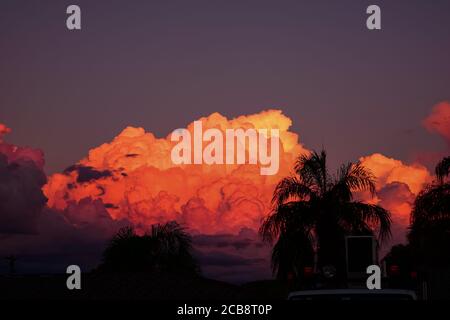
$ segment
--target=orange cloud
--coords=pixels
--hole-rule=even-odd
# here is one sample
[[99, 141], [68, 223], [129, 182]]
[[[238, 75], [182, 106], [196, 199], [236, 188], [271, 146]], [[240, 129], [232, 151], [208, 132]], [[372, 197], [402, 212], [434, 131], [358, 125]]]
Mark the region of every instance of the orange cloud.
[[11, 132], [11, 129], [9, 128], [4, 124], [0, 123], [0, 143], [3, 142], [3, 136]]
[[45, 163], [44, 156], [43, 152], [39, 149], [35, 149], [28, 147], [22, 147], [7, 143], [3, 141], [3, 137], [11, 132], [12, 130], [4, 124], [0, 123], [0, 154], [3, 154], [7, 159], [9, 163], [18, 162], [31, 162], [35, 164], [38, 168], [42, 170]]
[[423, 124], [425, 128], [429, 130], [430, 132], [437, 133], [443, 137], [446, 141], [446, 142], [450, 144], [450, 103], [445, 101], [434, 106], [432, 112], [428, 117], [423, 120]]
[[[75, 166], [62, 173], [52, 175], [43, 190], [49, 199], [48, 204], [52, 208], [64, 210], [70, 200], [77, 202], [87, 197], [102, 200], [111, 216], [116, 219], [127, 218], [136, 225], [146, 229], [150, 224], [175, 219], [188, 225], [192, 230], [207, 234], [214, 234], [224, 232], [238, 234], [242, 228], [258, 229], [261, 220], [268, 212], [273, 189], [281, 177], [288, 175], [297, 155], [308, 151], [298, 141], [298, 135], [289, 131], [292, 121], [279, 110], [268, 110], [255, 114], [228, 119], [217, 112], [200, 119], [204, 129], [217, 128], [223, 132], [231, 128], [278, 129], [280, 134], [280, 171], [274, 176], [261, 176], [259, 165], [246, 164], [242, 165], [174, 165], [171, 160], [171, 151], [176, 142], [172, 142], [169, 137], [159, 138], [141, 128], [128, 127], [111, 141], [89, 151], [88, 155]], [[193, 122], [186, 127], [192, 134]]]
[[[422, 189], [424, 185], [432, 181], [432, 176], [426, 167], [416, 163], [410, 164], [406, 164], [401, 161], [387, 157], [378, 153], [368, 156], [360, 158], [361, 163], [373, 173], [377, 180], [376, 185], [376, 197], [372, 199], [369, 194], [363, 194], [359, 195], [361, 200], [380, 205], [391, 212], [392, 216], [392, 233], [393, 237], [389, 244], [394, 244], [405, 241], [410, 214], [414, 201], [415, 197]], [[389, 249], [387, 245], [384, 249]]]
[[[244, 227], [254, 231], [259, 228], [261, 220], [268, 212], [274, 187], [281, 178], [289, 175], [298, 154], [310, 152], [300, 143], [297, 134], [288, 130], [293, 122], [279, 110], [270, 110], [229, 119], [216, 112], [200, 119], [204, 129], [216, 128], [222, 131], [231, 128], [280, 129], [280, 171], [274, 176], [261, 176], [258, 165], [173, 165], [170, 155], [172, 148], [177, 143], [170, 140], [170, 136], [159, 138], [142, 128], [128, 127], [111, 141], [89, 151], [88, 156], [64, 172], [52, 175], [43, 189], [48, 199], [48, 207], [60, 210], [66, 210], [69, 203], [77, 203], [86, 198], [102, 201], [111, 217], [115, 219], [128, 219], [143, 231], [151, 224], [171, 220], [176, 220], [185, 224], [195, 233], [212, 235], [225, 233], [237, 235]], [[394, 225], [393, 232], [399, 235], [394, 241], [402, 241], [409, 222], [409, 215], [414, 197], [432, 177], [428, 170], [420, 164], [406, 164], [401, 161], [376, 153], [359, 159], [377, 178], [377, 193], [374, 199], [368, 194], [357, 195], [362, 200], [381, 205], [392, 212]], [[187, 130], [193, 133], [193, 122], [187, 125]]]
[[[256, 233], [262, 219], [269, 211], [273, 190], [278, 181], [289, 174], [298, 155], [310, 152], [299, 141], [299, 136], [289, 130], [293, 122], [279, 110], [267, 110], [256, 114], [240, 116], [230, 120], [217, 112], [200, 119], [204, 129], [217, 128], [223, 132], [227, 129], [278, 129], [280, 134], [280, 162], [278, 174], [271, 176], [260, 175], [260, 166], [247, 164], [241, 165], [175, 165], [171, 160], [171, 152], [176, 142], [171, 141], [170, 136], [159, 138], [141, 128], [127, 127], [111, 141], [90, 150], [87, 157], [62, 172], [48, 177], [48, 182], [42, 189], [48, 200], [48, 211], [61, 216], [70, 227], [83, 230], [82, 234], [102, 233], [102, 237], [113, 232], [128, 219], [141, 231], [147, 230], [151, 224], [173, 220], [186, 224], [198, 241], [236, 237], [239, 241], [235, 251], [220, 244], [203, 250], [203, 255], [213, 270], [224, 252], [230, 254], [228, 263], [232, 263], [237, 256], [254, 259], [246, 262], [267, 265], [268, 248], [259, 246], [260, 240]], [[406, 164], [401, 161], [376, 153], [359, 159], [377, 178], [375, 199], [368, 194], [358, 194], [359, 199], [383, 206], [392, 212], [394, 243], [404, 241], [414, 199], [423, 186], [433, 179], [429, 171], [421, 164]], [[44, 164], [43, 154], [38, 150], [14, 146], [0, 141], [0, 152], [5, 155], [8, 162], [17, 161], [34, 162], [41, 171]], [[432, 115], [424, 122], [446, 138], [448, 133], [438, 115], [450, 109], [449, 103], [436, 106]], [[0, 125], [0, 139], [11, 130], [4, 125]], [[186, 128], [192, 134], [194, 129], [192, 121]], [[241, 242], [250, 244], [241, 247]]]
[[432, 177], [426, 167], [420, 164], [415, 164], [407, 165], [400, 161], [392, 158], [390, 158], [378, 153], [368, 156], [360, 158], [361, 163], [373, 173], [377, 180], [377, 189], [380, 189], [389, 183], [398, 182], [406, 184], [413, 193], [417, 195], [425, 184], [431, 182]]

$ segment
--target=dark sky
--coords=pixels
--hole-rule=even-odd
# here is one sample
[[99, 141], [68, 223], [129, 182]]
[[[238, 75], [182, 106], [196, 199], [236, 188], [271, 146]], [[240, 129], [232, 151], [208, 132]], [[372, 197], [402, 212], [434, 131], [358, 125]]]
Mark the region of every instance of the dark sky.
[[[294, 129], [308, 148], [326, 147], [333, 162], [347, 161], [376, 152], [410, 162], [419, 152], [442, 149], [444, 144], [438, 137], [427, 133], [420, 123], [438, 101], [450, 100], [450, 0], [418, 1], [244, 1], [189, 0], [177, 1], [56, 1], [0, 0], [0, 121], [13, 129], [8, 142], [42, 148], [45, 152], [48, 172], [59, 171], [85, 156], [89, 148], [110, 140], [127, 125], [141, 126], [161, 137], [198, 118], [216, 111], [230, 117], [276, 107], [294, 120]], [[82, 9], [82, 30], [73, 32], [66, 30], [66, 6], [77, 3]], [[365, 26], [367, 6], [375, 3], [382, 8], [382, 31], [368, 31]]]

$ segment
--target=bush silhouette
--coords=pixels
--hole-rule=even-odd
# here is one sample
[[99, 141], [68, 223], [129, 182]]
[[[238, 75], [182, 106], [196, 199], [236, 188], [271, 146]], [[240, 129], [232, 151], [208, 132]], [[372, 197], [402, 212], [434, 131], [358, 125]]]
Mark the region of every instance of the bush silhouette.
[[192, 255], [192, 247], [190, 235], [177, 223], [173, 221], [162, 224], [154, 224], [149, 232], [141, 236], [136, 234], [133, 228], [129, 227], [122, 228], [111, 240], [103, 254], [103, 261], [99, 269], [103, 271], [130, 272], [162, 271], [173, 272], [181, 272], [198, 273], [199, 269]]

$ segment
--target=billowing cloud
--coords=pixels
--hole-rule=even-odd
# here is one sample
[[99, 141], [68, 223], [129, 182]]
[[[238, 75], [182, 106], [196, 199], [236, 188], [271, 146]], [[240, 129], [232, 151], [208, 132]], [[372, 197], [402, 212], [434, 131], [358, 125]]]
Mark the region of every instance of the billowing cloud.
[[[203, 261], [207, 252], [216, 257], [220, 253], [232, 260], [239, 256], [253, 262], [265, 260], [268, 264], [269, 248], [256, 248], [255, 244], [261, 241], [256, 235], [262, 219], [270, 210], [270, 201], [275, 184], [283, 177], [288, 175], [298, 154], [310, 152], [299, 142], [297, 134], [289, 131], [292, 121], [278, 110], [269, 110], [256, 114], [229, 119], [217, 113], [200, 119], [204, 129], [216, 128], [222, 131], [231, 128], [280, 129], [280, 170], [275, 176], [261, 176], [258, 165], [173, 165], [170, 154], [174, 144], [169, 137], [159, 138], [141, 128], [128, 127], [111, 141], [89, 151], [88, 156], [63, 172], [50, 177], [44, 189], [50, 207], [57, 210], [66, 210], [70, 203], [77, 203], [86, 197], [101, 201], [112, 218], [129, 220], [143, 233], [151, 224], [175, 220], [187, 226], [190, 232], [197, 235], [196, 242], [201, 249], [200, 253]], [[358, 195], [364, 200], [384, 206], [392, 212], [394, 238], [392, 243], [404, 241], [412, 199], [432, 177], [427, 169], [419, 164], [405, 164], [398, 160], [377, 153], [359, 159], [377, 178], [377, 194], [374, 199], [367, 194]], [[250, 230], [253, 234], [251, 249], [243, 254], [243, 247], [224, 246], [225, 242], [236, 243], [231, 237], [239, 238], [244, 230]], [[208, 236], [217, 245], [208, 249], [198, 240]], [[226, 271], [210, 264], [207, 272], [221, 273]], [[226, 241], [221, 242], [222, 246], [216, 241], [227, 234]], [[193, 122], [187, 126], [187, 130], [193, 133]]]
[[426, 165], [430, 168], [432, 168], [444, 157], [449, 155], [450, 151], [450, 102], [444, 101], [439, 103], [434, 106], [431, 112], [422, 122], [422, 124], [429, 132], [437, 134], [447, 143], [447, 147], [440, 150], [436, 150], [416, 151], [416, 157], [417, 161]]
[[35, 226], [39, 215], [46, 202], [46, 199], [42, 192], [41, 187], [46, 183], [46, 177], [40, 169], [36, 167], [33, 162], [25, 161], [18, 161], [10, 162], [4, 154], [0, 153], [0, 233], [31, 233], [35, 232]]
[[[175, 144], [169, 137], [159, 138], [141, 128], [127, 127], [111, 141], [90, 150], [87, 156], [62, 172], [50, 176], [42, 189], [48, 200], [46, 209], [33, 211], [22, 210], [19, 204], [27, 203], [16, 194], [27, 194], [27, 201], [33, 198], [28, 190], [19, 190], [2, 196], [15, 203], [8, 206], [20, 210], [11, 215], [3, 215], [10, 234], [2, 236], [7, 249], [31, 258], [34, 252], [39, 252], [50, 260], [60, 257], [64, 263], [72, 259], [82, 259], [86, 265], [94, 266], [92, 261], [98, 261], [106, 240], [123, 225], [131, 223], [141, 232], [147, 231], [151, 224], [175, 220], [185, 225], [193, 236], [197, 259], [201, 262], [205, 275], [235, 282], [252, 279], [267, 278], [270, 274], [270, 248], [261, 242], [257, 232], [262, 219], [270, 211], [270, 202], [275, 185], [281, 178], [290, 174], [297, 155], [310, 152], [300, 142], [297, 134], [288, 130], [293, 122], [279, 110], [269, 110], [255, 114], [229, 119], [217, 113], [201, 118], [203, 129], [217, 128], [223, 133], [227, 129], [278, 129], [280, 133], [280, 164], [278, 173], [272, 176], [260, 175], [260, 165], [241, 164], [225, 165], [175, 165], [171, 160], [171, 151]], [[376, 153], [359, 159], [377, 178], [375, 198], [366, 193], [357, 195], [359, 199], [381, 205], [392, 212], [394, 238], [390, 244], [404, 241], [410, 213], [414, 198], [425, 184], [433, 180], [430, 172], [423, 166], [417, 163], [410, 164]], [[25, 175], [26, 169], [32, 167], [41, 174], [34, 184], [29, 182], [24, 185], [39, 191], [45, 180], [42, 170], [44, 163], [43, 154], [38, 150], [11, 145], [1, 142], [0, 147], [0, 173], [6, 177], [1, 183], [9, 184], [13, 181], [29, 181], [31, 174]], [[32, 230], [31, 226], [35, 226], [36, 239], [10, 233], [12, 229]], [[430, 120], [437, 132], [444, 136], [446, 131], [434, 121]], [[36, 212], [33, 219], [25, 219], [22, 212]], [[14, 166], [22, 166], [23, 176], [15, 174]], [[10, 217], [19, 217], [24, 225], [19, 227]], [[192, 134], [194, 130], [194, 121], [185, 127]], [[15, 189], [8, 186], [0, 190], [0, 194]], [[73, 248], [70, 255], [63, 249], [68, 247]], [[4, 126], [1, 134], [11, 131]], [[447, 107], [434, 107], [440, 112]], [[84, 249], [87, 253], [82, 257]]]
[[[62, 273], [68, 265], [76, 263], [86, 269], [95, 267], [98, 263], [107, 240], [122, 227], [130, 222], [112, 219], [101, 200], [87, 197], [76, 202], [68, 201], [64, 210], [49, 209], [46, 205], [47, 199], [44, 195], [42, 189], [47, 180], [43, 170], [44, 160], [43, 154], [40, 150], [12, 145], [0, 141], [0, 257], [12, 255], [17, 257], [17, 272], [55, 272]], [[97, 173], [85, 168], [76, 168], [88, 182], [87, 177], [98, 177]], [[11, 131], [3, 129], [3, 133]], [[6, 267], [2, 262], [1, 267]]]
[[[0, 233], [6, 234], [23, 233], [35, 233], [37, 220], [47, 200], [41, 189], [46, 182], [46, 176], [42, 169], [44, 163], [42, 151], [29, 148], [23, 148], [8, 144], [0, 140]], [[0, 124], [0, 137], [11, 131], [4, 125]]]
[[[65, 211], [86, 198], [101, 202], [113, 219], [126, 219], [132, 222], [140, 232], [145, 232], [151, 224], [175, 220], [188, 227], [190, 233], [196, 235], [194, 241], [205, 275], [225, 280], [240, 281], [246, 277], [250, 279], [267, 278], [270, 274], [270, 248], [263, 245], [257, 231], [264, 216], [268, 213], [273, 190], [277, 182], [289, 173], [297, 156], [309, 151], [299, 143], [298, 135], [289, 131], [292, 121], [279, 110], [268, 110], [256, 114], [229, 119], [217, 113], [201, 118], [203, 130], [215, 128], [223, 132], [227, 129], [278, 129], [280, 136], [280, 170], [275, 176], [260, 175], [260, 166], [247, 164], [239, 165], [174, 165], [171, 160], [171, 151], [175, 144], [169, 137], [159, 138], [141, 128], [128, 127], [111, 141], [89, 151], [88, 156], [61, 173], [52, 175], [43, 189], [49, 199], [48, 206], [54, 210]], [[230, 271], [230, 267], [218, 265], [217, 261], [226, 261], [227, 265], [233, 265], [241, 271]], [[193, 122], [185, 127], [193, 134]], [[210, 242], [205, 245], [205, 238]]]
[[368, 156], [360, 158], [362, 164], [369, 169], [376, 178], [376, 197], [372, 198], [368, 193], [358, 195], [362, 200], [380, 205], [391, 212], [392, 216], [392, 230], [393, 237], [389, 243], [393, 244], [406, 241], [406, 233], [409, 222], [409, 217], [415, 197], [422, 189], [424, 185], [432, 181], [433, 178], [428, 169], [419, 163], [406, 164], [399, 160], [387, 157], [378, 153]]
[[372, 172], [372, 174], [376, 177], [377, 183], [376, 182], [377, 189], [380, 189], [386, 185], [393, 182], [400, 182], [406, 184], [414, 194], [418, 194], [424, 185], [432, 180], [432, 177], [426, 167], [418, 163], [408, 164], [404, 164], [402, 161], [387, 157], [378, 153], [368, 156], [360, 158], [361, 163]]
[[[410, 220], [410, 215], [416, 195], [412, 193], [407, 184], [400, 182], [393, 182], [387, 184], [378, 191], [379, 205], [391, 212], [392, 216], [392, 226], [391, 230], [392, 234], [392, 238], [390, 242], [393, 244], [404, 243], [406, 239], [407, 230]], [[388, 245], [385, 249], [389, 249]]]
[[[86, 197], [103, 200], [112, 218], [128, 218], [138, 227], [147, 228], [150, 224], [172, 220], [176, 220], [186, 225], [192, 230], [206, 234], [229, 233], [238, 234], [242, 228], [258, 229], [261, 220], [268, 211], [273, 189], [280, 178], [288, 174], [297, 156], [306, 150], [298, 141], [298, 135], [289, 131], [292, 121], [278, 110], [268, 110], [261, 113], [229, 119], [217, 113], [201, 118], [203, 129], [215, 128], [223, 132], [231, 128], [278, 129], [280, 133], [280, 169], [277, 175], [269, 176], [261, 176], [258, 165], [245, 164], [241, 165], [174, 165], [171, 160], [171, 151], [175, 144], [169, 137], [159, 138], [141, 128], [128, 127], [111, 141], [89, 151], [88, 156], [72, 167], [59, 174], [50, 177], [44, 191], [49, 200], [49, 206], [56, 209], [64, 210], [70, 200], [76, 202]], [[192, 123], [187, 126], [187, 130], [192, 133], [194, 128]]]

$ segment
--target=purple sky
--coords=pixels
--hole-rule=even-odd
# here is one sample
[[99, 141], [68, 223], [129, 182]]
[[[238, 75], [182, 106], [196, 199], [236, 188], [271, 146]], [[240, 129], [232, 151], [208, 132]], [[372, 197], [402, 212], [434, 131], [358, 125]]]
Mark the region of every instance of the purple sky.
[[[437, 102], [450, 99], [450, 1], [375, 1], [382, 9], [382, 31], [370, 32], [365, 27], [365, 9], [372, 1], [127, 1], [41, 1], [1, 0], [0, 7], [0, 120], [13, 129], [8, 142], [42, 148], [45, 153], [48, 173], [62, 170], [86, 155], [88, 149], [110, 140], [127, 125], [141, 126], [159, 136], [165, 136], [174, 128], [182, 127], [199, 117], [217, 111], [229, 117], [256, 112], [266, 108], [280, 108], [294, 120], [294, 129], [308, 148], [326, 147], [334, 164], [376, 152], [407, 161], [413, 160], [419, 152], [443, 150], [443, 141], [423, 129], [420, 122]], [[82, 31], [70, 32], [65, 27], [65, 7], [75, 3], [81, 6], [82, 14]]]

